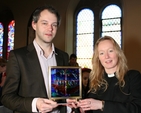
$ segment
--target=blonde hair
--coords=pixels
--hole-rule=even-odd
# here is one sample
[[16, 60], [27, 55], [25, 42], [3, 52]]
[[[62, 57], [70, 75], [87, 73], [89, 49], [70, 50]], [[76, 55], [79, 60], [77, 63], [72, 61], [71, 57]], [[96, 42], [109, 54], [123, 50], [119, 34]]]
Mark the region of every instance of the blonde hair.
[[124, 87], [125, 84], [124, 77], [128, 69], [127, 62], [127, 60], [123, 52], [119, 46], [113, 38], [109, 36], [106, 36], [99, 38], [96, 43], [94, 48], [94, 52], [92, 60], [92, 70], [90, 74], [90, 91], [94, 92], [94, 93], [99, 90], [99, 89], [104, 88], [103, 91], [107, 91], [106, 90], [108, 86], [108, 85], [107, 81], [104, 78], [103, 76], [105, 71], [104, 67], [102, 65], [99, 60], [98, 46], [101, 41], [108, 40], [112, 42], [115, 49], [118, 57], [118, 61], [116, 73], [116, 76], [118, 80], [118, 83], [120, 87]]

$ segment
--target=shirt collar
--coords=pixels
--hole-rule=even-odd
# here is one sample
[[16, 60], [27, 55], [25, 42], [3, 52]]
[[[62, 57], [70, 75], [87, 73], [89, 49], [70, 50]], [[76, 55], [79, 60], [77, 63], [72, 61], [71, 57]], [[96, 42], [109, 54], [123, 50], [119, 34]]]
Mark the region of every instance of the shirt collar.
[[113, 74], [107, 74], [109, 78], [114, 77], [115, 76], [114, 72]]
[[[38, 54], [43, 55], [43, 51], [41, 47], [39, 46], [35, 40], [35, 38], [33, 42], [33, 43], [35, 47], [35, 49], [36, 49]], [[53, 42], [52, 45], [52, 50], [51, 57], [54, 53], [55, 55], [55, 48]]]

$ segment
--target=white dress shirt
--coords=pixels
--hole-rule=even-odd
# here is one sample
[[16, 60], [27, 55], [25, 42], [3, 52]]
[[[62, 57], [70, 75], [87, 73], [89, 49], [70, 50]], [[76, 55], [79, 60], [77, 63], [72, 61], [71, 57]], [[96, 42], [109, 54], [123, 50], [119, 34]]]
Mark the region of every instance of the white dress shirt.
[[[55, 50], [53, 42], [52, 45], [52, 51], [48, 57], [46, 58], [44, 55], [44, 53], [40, 46], [39, 46], [35, 40], [34, 39], [33, 43], [35, 47], [39, 60], [41, 67], [43, 75], [44, 81], [46, 88], [47, 93], [48, 91], [48, 67], [51, 66], [57, 66], [55, 55]], [[36, 103], [38, 98], [34, 98], [32, 102], [32, 112], [37, 112]], [[50, 113], [60, 113], [60, 111], [59, 110], [55, 110]], [[71, 108], [67, 107], [67, 113], [70, 113], [71, 112]]]

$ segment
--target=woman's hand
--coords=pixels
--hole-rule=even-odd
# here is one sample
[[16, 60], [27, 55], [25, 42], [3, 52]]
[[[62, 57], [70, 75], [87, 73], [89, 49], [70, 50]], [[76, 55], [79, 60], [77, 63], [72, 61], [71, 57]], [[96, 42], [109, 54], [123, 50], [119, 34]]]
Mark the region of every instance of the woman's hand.
[[84, 111], [91, 110], [95, 110], [102, 109], [102, 101], [90, 98], [88, 99], [79, 100], [78, 104], [77, 102], [77, 107], [79, 107]]

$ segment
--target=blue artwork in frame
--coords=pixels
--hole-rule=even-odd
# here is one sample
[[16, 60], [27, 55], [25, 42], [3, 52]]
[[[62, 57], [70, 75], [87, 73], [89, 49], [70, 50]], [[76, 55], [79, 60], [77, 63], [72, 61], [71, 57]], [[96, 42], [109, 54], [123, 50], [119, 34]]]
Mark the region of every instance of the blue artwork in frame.
[[82, 83], [81, 78], [81, 68], [79, 67], [74, 67], [68, 66], [70, 67], [62, 66], [53, 66], [49, 67], [49, 89], [48, 93], [49, 98], [56, 100], [57, 99], [75, 98], [77, 99], [81, 98], [82, 95], [81, 90]]

